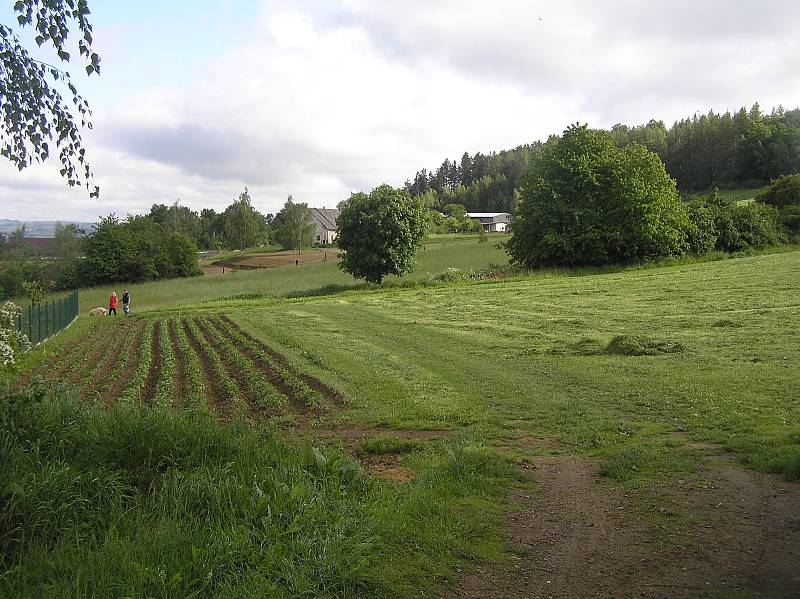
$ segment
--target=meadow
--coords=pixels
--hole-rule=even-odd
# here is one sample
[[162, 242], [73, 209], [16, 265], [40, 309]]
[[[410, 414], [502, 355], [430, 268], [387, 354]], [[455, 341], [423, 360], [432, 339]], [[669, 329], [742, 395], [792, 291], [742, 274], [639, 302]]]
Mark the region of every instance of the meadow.
[[[369, 286], [340, 270], [335, 260], [252, 271], [228, 272], [223, 275], [212, 275], [165, 281], [152, 281], [130, 286], [133, 308], [138, 311], [184, 304], [192, 304], [216, 298], [237, 296], [282, 297], [323, 289], [361, 289]], [[495, 246], [506, 238], [502, 234], [487, 236], [486, 243], [479, 243], [477, 236], [446, 235], [429, 240], [417, 254], [417, 268], [402, 278], [403, 282], [421, 280], [444, 272], [449, 268], [475, 270], [487, 267], [491, 264], [507, 265], [508, 259], [504, 251]], [[96, 306], [106, 306], [111, 291], [116, 290], [119, 295], [123, 289], [109, 286], [80, 290], [80, 304], [82, 313]], [[386, 286], [399, 283], [401, 278], [392, 276], [385, 279]], [[222, 258], [232, 258], [233, 254], [225, 254]], [[215, 256], [210, 262], [221, 259]]]
[[[0, 476], [5, 509], [0, 525], [3, 556], [0, 590], [5, 596], [419, 596], [446, 591], [469, 562], [504, 564], [510, 559], [528, 560], [541, 576], [554, 577], [535, 554], [515, 552], [502, 537], [508, 513], [520, 508], [502, 502], [509, 492], [548, 496], [544, 469], [551, 459], [578, 460], [598, 478], [590, 487], [614, 496], [613, 512], [630, 518], [614, 526], [645, 531], [640, 551], [683, 552], [669, 562], [692, 564], [709, 558], [685, 552], [695, 532], [713, 528], [724, 545], [727, 531], [713, 519], [722, 508], [679, 510], [665, 499], [673, 487], [686, 496], [685, 480], [708, 489], [709, 465], [722, 456], [737, 468], [775, 474], [782, 481], [800, 480], [800, 304], [800, 253], [787, 252], [725, 260], [570, 276], [535, 275], [502, 281], [465, 281], [415, 288], [390, 287], [311, 297], [283, 297], [331, 284], [310, 274], [317, 265], [180, 281], [171, 302], [166, 288], [141, 286], [141, 311], [131, 318], [79, 319], [71, 328], [25, 357], [18, 373], [17, 394], [2, 404], [0, 446], [9, 465]], [[421, 253], [419, 279], [453, 268], [482, 268], [499, 261], [494, 244], [472, 240], [432, 240]], [[757, 596], [765, 583], [754, 580], [733, 588], [708, 586], [713, 596]], [[530, 517], [546, 524], [560, 506], [548, 504]], [[586, 515], [558, 514], [559, 526], [579, 526]], [[800, 506], [793, 482], [779, 486]], [[780, 528], [783, 542], [793, 529]], [[784, 554], [796, 555], [796, 542]]]

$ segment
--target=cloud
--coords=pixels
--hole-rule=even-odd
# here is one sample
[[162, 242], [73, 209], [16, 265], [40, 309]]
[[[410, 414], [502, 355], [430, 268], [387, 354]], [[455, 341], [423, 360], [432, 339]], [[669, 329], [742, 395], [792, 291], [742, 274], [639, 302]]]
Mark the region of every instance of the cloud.
[[[682, 0], [656, 4], [637, 1], [512, 0], [490, 3], [461, 0], [422, 1], [344, 0], [340, 3], [271, 1], [243, 27], [243, 36], [213, 40], [223, 50], [200, 69], [193, 61], [190, 78], [131, 80], [117, 94], [107, 89], [95, 112], [95, 130], [86, 139], [102, 196], [99, 204], [78, 190], [65, 190], [53, 162], [21, 174], [0, 164], [0, 194], [16, 199], [6, 210], [23, 219], [44, 203], [65, 218], [90, 218], [110, 212], [146, 212], [152, 203], [180, 200], [191, 207], [223, 209], [247, 185], [258, 209], [275, 213], [290, 192], [298, 200], [331, 207], [354, 191], [367, 190], [383, 182], [399, 185], [418, 170], [468, 152], [500, 150], [543, 138], [576, 121], [607, 127], [618, 121], [632, 124], [658, 118], [669, 121], [700, 111], [734, 109], [757, 100], [766, 108], [782, 103], [794, 108], [800, 97], [800, 81], [794, 76], [800, 63], [800, 6], [793, 1], [765, 1], [755, 11], [750, 3], [715, 0], [699, 3]], [[123, 69], [126, 53], [137, 51], [117, 36], [113, 64]], [[189, 55], [196, 40], [185, 44]], [[147, 49], [158, 57], [158, 46]]]

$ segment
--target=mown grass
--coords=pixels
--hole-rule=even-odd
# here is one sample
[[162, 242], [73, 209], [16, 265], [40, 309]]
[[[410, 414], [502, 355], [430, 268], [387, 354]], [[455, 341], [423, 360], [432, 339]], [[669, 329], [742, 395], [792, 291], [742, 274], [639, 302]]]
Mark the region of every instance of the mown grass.
[[[337, 381], [357, 407], [344, 417], [366, 425], [405, 428], [471, 428], [486, 439], [525, 434], [550, 436], [572, 450], [622, 464], [608, 471], [620, 472], [636, 461], [620, 451], [629, 446], [660, 446], [670, 436], [712, 443], [735, 450], [750, 466], [800, 479], [800, 393], [797, 375], [800, 368], [800, 260], [795, 252], [578, 277], [535, 278], [365, 294], [349, 294], [258, 306], [230, 303], [225, 309], [248, 330], [275, 344], [319, 377]], [[669, 464], [651, 468], [636, 466], [641, 472], [675, 469]], [[664, 453], [659, 451], [641, 460], [653, 461]]]
[[[340, 270], [335, 260], [294, 266], [286, 266], [260, 270], [229, 272], [223, 275], [208, 275], [184, 279], [112, 285], [80, 290], [79, 299], [82, 314], [97, 306], [107, 306], [111, 291], [116, 290], [119, 294], [124, 286], [131, 291], [131, 307], [134, 312], [211, 300], [222, 297], [285, 297], [328, 287], [335, 289], [356, 289], [369, 287]], [[429, 241], [417, 254], [417, 268], [403, 277], [407, 282], [424, 279], [454, 268], [469, 270], [485, 269], [491, 264], [507, 264], [508, 258], [504, 251], [496, 247], [496, 240], [494, 236], [486, 243], [478, 243], [478, 236], [439, 236]], [[386, 284], [392, 285], [400, 281], [400, 277], [387, 277]]]
[[404, 485], [377, 482], [364, 474], [355, 461], [336, 451], [308, 445], [298, 450], [285, 445], [275, 434], [238, 423], [222, 424], [197, 412], [116, 404], [106, 412], [56, 392], [35, 389], [0, 400], [0, 462], [0, 597], [398, 597], [432, 591], [435, 579], [449, 576], [455, 564], [464, 558], [497, 556], [501, 545], [497, 535], [498, 500], [512, 474], [512, 466], [490, 450], [456, 441], [444, 452], [430, 452], [420, 458], [418, 479]]

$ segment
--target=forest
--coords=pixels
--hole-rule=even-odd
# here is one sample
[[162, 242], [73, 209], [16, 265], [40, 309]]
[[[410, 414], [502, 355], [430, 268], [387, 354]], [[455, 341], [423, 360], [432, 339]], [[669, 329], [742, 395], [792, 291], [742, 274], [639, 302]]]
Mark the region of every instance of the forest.
[[[766, 115], [757, 103], [748, 110], [744, 107], [735, 112], [699, 114], [678, 121], [668, 128], [661, 120], [651, 120], [646, 124], [631, 126], [616, 123], [609, 131], [620, 148], [636, 142], [656, 153], [664, 163], [670, 176], [676, 180], [679, 190], [685, 194], [710, 191], [714, 188], [760, 187], [781, 176], [800, 172], [800, 109], [786, 110], [780, 106]], [[471, 211], [511, 212], [517, 204], [523, 177], [529, 172], [534, 161], [541, 156], [542, 143], [537, 142], [498, 152], [469, 154], [465, 152], [459, 161], [447, 159], [435, 170], [422, 169], [404, 185], [413, 197], [422, 196], [429, 207], [438, 210], [449, 204], [461, 204]]]

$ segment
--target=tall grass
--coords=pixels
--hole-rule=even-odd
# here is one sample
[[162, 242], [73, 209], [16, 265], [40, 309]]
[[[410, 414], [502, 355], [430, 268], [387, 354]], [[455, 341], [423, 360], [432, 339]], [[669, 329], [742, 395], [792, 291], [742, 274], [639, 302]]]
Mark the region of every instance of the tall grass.
[[497, 523], [496, 503], [511, 469], [495, 455], [465, 447], [432, 454], [418, 481], [402, 486], [377, 483], [363, 473], [356, 462], [339, 452], [308, 446], [293, 450], [270, 432], [252, 429], [240, 423], [222, 424], [197, 412], [118, 404], [104, 412], [58, 393], [35, 388], [0, 400], [0, 597], [394, 597], [433, 588], [434, 577], [448, 574], [460, 558], [489, 550], [475, 539], [489, 540], [495, 552], [500, 546], [490, 532]]

